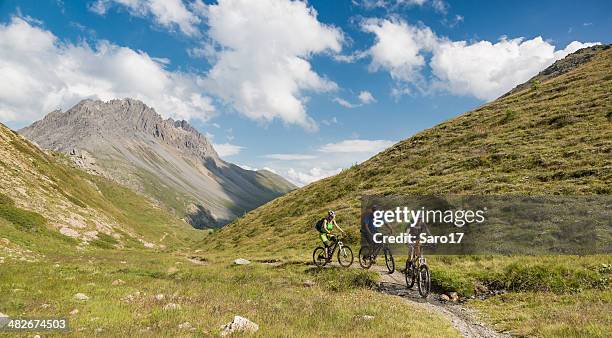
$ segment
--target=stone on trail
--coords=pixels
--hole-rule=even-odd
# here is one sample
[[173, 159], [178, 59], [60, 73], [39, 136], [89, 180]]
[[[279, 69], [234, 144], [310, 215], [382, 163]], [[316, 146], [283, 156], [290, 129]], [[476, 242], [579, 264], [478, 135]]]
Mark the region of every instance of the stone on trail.
[[157, 294], [156, 296], [155, 294], [155, 299], [158, 301], [160, 301], [164, 299], [165, 297], [165, 295], [163, 294]]
[[235, 262], [232, 262], [236, 265], [247, 265], [251, 263], [249, 260], [241, 258], [239, 258], [233, 261]]
[[82, 293], [78, 293], [74, 295], [74, 297], [75, 299], [84, 301], [89, 299], [90, 298], [86, 295]]
[[450, 292], [449, 295], [451, 301], [456, 302], [459, 300], [459, 297], [457, 292]]
[[221, 336], [225, 336], [233, 334], [239, 332], [254, 333], [259, 330], [259, 326], [246, 318], [239, 316], [235, 316], [232, 322], [227, 324], [222, 327]]
[[440, 300], [444, 302], [450, 301], [450, 297], [449, 296], [445, 294], [441, 294], [440, 296]]

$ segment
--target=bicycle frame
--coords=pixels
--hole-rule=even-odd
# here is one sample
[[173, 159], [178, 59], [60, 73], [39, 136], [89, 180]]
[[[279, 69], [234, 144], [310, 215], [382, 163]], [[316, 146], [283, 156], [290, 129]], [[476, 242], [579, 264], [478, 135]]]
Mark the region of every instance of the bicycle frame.
[[330, 247], [328, 247], [328, 255], [327, 260], [331, 260], [337, 248], [341, 251], [344, 246], [344, 245], [341, 240], [337, 239], [339, 240], [335, 240], [333, 245]]

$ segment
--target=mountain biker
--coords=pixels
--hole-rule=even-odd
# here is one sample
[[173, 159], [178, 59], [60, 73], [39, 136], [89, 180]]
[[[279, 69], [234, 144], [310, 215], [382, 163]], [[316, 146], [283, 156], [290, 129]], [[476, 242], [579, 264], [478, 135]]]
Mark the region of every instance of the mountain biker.
[[[368, 209], [362, 220], [362, 229], [361, 227], [362, 238], [365, 238], [365, 244], [362, 240], [362, 245], [366, 245], [373, 249], [380, 244], [374, 243], [374, 235], [380, 232], [380, 228], [375, 226], [374, 225], [374, 212], [379, 209], [377, 205], [374, 205]], [[390, 234], [394, 233], [392, 229], [386, 222], [383, 224]]]
[[344, 235], [346, 233], [341, 227], [337, 225], [335, 218], [336, 214], [333, 210], [329, 210], [327, 216], [317, 222], [316, 228], [319, 232], [319, 236], [324, 245], [326, 257], [330, 256], [328, 255], [328, 249], [330, 245], [330, 240], [335, 240], [333, 233], [334, 228], [338, 228]]

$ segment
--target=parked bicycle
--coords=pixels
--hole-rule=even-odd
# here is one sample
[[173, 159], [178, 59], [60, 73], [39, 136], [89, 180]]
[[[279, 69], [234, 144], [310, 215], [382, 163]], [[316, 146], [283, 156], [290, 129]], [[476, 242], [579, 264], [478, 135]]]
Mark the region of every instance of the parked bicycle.
[[337, 259], [339, 264], [344, 267], [349, 267], [352, 265], [354, 258], [353, 253], [351, 248], [343, 243], [340, 239], [333, 236], [331, 239], [333, 244], [327, 248], [328, 255], [326, 255], [326, 251], [324, 247], [321, 246], [316, 248], [313, 253], [313, 260], [314, 264], [318, 267], [322, 267], [331, 262], [336, 249], [338, 249], [337, 255]]
[[420, 243], [417, 241], [416, 245], [411, 245], [409, 257], [406, 262], [406, 268], [404, 272], [407, 286], [410, 290], [414, 285], [417, 282], [419, 293], [424, 299], [429, 295], [431, 287], [431, 278], [430, 271], [423, 253]]
[[363, 246], [360, 249], [358, 254], [360, 266], [365, 269], [369, 269], [374, 263], [381, 250], [383, 250], [385, 258], [385, 263], [390, 275], [395, 271], [395, 262], [391, 251], [387, 244], [381, 244], [379, 245], [374, 245], [373, 247], [369, 245]]

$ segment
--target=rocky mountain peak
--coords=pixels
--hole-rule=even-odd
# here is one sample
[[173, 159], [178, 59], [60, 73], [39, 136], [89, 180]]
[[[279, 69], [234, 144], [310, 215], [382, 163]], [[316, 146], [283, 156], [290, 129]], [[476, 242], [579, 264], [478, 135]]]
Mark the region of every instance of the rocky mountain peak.
[[[87, 99], [83, 100], [65, 112], [55, 111], [21, 131], [26, 135], [35, 133], [37, 138], [62, 139], [62, 140], [71, 139], [75, 142], [69, 146], [75, 146], [86, 138], [95, 143], [101, 139], [114, 138], [128, 138], [153, 137], [159, 141], [202, 159], [211, 158], [218, 160], [218, 155], [207, 138], [190, 125], [186, 120], [176, 121], [172, 119], [164, 119], [151, 107], [139, 100], [129, 98], [106, 101]], [[64, 133], [66, 137], [57, 137], [50, 134]], [[69, 151], [69, 149], [53, 147], [57, 150]]]

